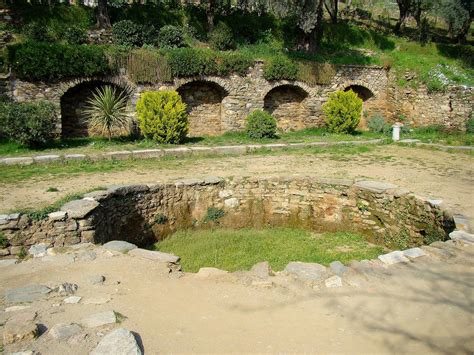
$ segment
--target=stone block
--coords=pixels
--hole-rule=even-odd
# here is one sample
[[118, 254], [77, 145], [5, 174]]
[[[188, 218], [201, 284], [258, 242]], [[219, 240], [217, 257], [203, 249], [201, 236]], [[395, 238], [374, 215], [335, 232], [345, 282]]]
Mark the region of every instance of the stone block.
[[409, 262], [409, 259], [400, 251], [394, 251], [389, 253], [381, 255], [378, 256], [378, 259], [387, 265], [391, 265], [403, 262]]
[[104, 244], [103, 247], [104, 248], [108, 250], [124, 253], [126, 253], [138, 247], [136, 245], [125, 241], [114, 240], [116, 241], [110, 241]]
[[355, 186], [361, 189], [377, 193], [382, 193], [388, 190], [393, 190], [398, 188], [398, 186], [393, 184], [383, 182], [365, 180], [361, 181], [356, 181]]
[[95, 235], [95, 231], [93, 230], [87, 230], [81, 232], [81, 242], [83, 243], [94, 242]]
[[415, 248], [412, 248], [405, 250], [402, 251], [403, 255], [407, 257], [412, 259], [424, 256], [426, 256], [426, 253], [421, 249], [417, 247], [413, 247]]
[[107, 159], [125, 160], [129, 159], [132, 155], [132, 152], [130, 151], [117, 151], [113, 152], [108, 152], [103, 154], [103, 156]]
[[87, 155], [83, 154], [65, 154], [64, 157], [65, 160], [83, 160], [87, 158]]
[[209, 185], [215, 185], [220, 183], [224, 181], [224, 179], [219, 177], [213, 176], [209, 176], [202, 179], [204, 180], [204, 184]]
[[35, 258], [40, 257], [44, 257], [46, 254], [48, 245], [47, 245], [43, 243], [39, 243], [39, 244], [32, 245], [27, 252]]
[[213, 154], [214, 152], [213, 148], [209, 147], [193, 147], [189, 148], [191, 149], [193, 155], [204, 155]]
[[454, 214], [453, 217], [455, 223], [456, 229], [456, 230], [469, 232], [470, 231], [469, 226], [469, 220], [466, 216], [459, 214]]
[[77, 296], [71, 296], [66, 298], [62, 301], [66, 304], [75, 304], [79, 303], [82, 298], [83, 297]]
[[348, 268], [345, 266], [339, 261], [334, 261], [330, 263], [329, 267], [332, 272], [336, 275], [341, 276], [348, 271]]
[[112, 186], [108, 188], [107, 193], [122, 196], [124, 196], [132, 193], [145, 192], [149, 191], [149, 187], [148, 186], [144, 184], [139, 184], [141, 185], [118, 185]]
[[326, 185], [331, 185], [352, 186], [354, 183], [354, 181], [349, 179], [345, 179], [325, 178], [320, 178], [319, 180], [318, 178], [318, 183]]
[[192, 150], [189, 148], [181, 147], [179, 148], [171, 148], [163, 149], [163, 156], [180, 157], [190, 155], [192, 154]]
[[99, 343], [90, 353], [90, 355], [142, 355], [142, 352], [135, 338], [131, 332], [123, 328], [119, 328], [107, 334]]
[[163, 150], [159, 149], [149, 149], [147, 150], [136, 150], [132, 151], [132, 156], [138, 158], [142, 158], [146, 159], [151, 158], [159, 158], [163, 156], [164, 154]]
[[98, 207], [99, 203], [96, 201], [85, 200], [83, 199], [81, 200], [74, 200], [67, 203], [61, 207], [61, 211], [67, 212], [68, 216], [71, 218], [84, 218]]
[[325, 285], [327, 288], [331, 288], [342, 287], [342, 278], [339, 276], [335, 275], [325, 280]]
[[213, 147], [214, 152], [217, 154], [232, 155], [241, 155], [246, 154], [247, 150], [247, 146], [237, 145], [235, 146], [219, 146]]
[[250, 273], [260, 278], [265, 279], [269, 277], [269, 276], [273, 274], [273, 272], [270, 266], [270, 264], [266, 261], [255, 264], [251, 267]]
[[24, 303], [34, 302], [43, 299], [47, 298], [51, 290], [50, 288], [42, 285], [36, 284], [31, 284], [23, 287], [7, 289], [5, 292], [5, 301], [7, 304]]
[[291, 262], [285, 267], [284, 271], [295, 276], [299, 279], [307, 281], [318, 281], [323, 279], [327, 274], [327, 270], [325, 266], [315, 263]]
[[104, 311], [106, 312], [97, 313], [89, 316], [81, 320], [80, 324], [83, 326], [87, 328], [91, 328], [98, 327], [105, 325], [112, 324], [116, 323], [117, 321], [116, 315], [114, 311]]
[[54, 221], [62, 221], [66, 219], [67, 217], [67, 212], [63, 211], [58, 211], [50, 213], [48, 215], [49, 220]]
[[33, 164], [34, 161], [33, 158], [29, 157], [18, 157], [16, 158], [8, 158], [0, 159], [0, 163], [2, 164], [9, 165], [29, 165]]
[[203, 267], [199, 269], [199, 271], [194, 275], [198, 278], [207, 278], [218, 277], [223, 276], [228, 274], [228, 271], [215, 268], [211, 267]]
[[136, 248], [129, 251], [128, 254], [129, 255], [157, 261], [162, 262], [176, 263], [180, 261], [180, 257], [175, 255], [161, 252], [157, 251], [152, 251], [144, 249], [138, 248]]
[[58, 341], [62, 341], [66, 340], [72, 336], [81, 332], [82, 328], [77, 324], [73, 323], [61, 323], [55, 325], [49, 330], [48, 335], [49, 336], [54, 339]]
[[3, 259], [1, 260], [0, 261], [0, 268], [13, 265], [18, 263], [18, 260], [16, 259]]
[[3, 330], [3, 342], [5, 345], [34, 340], [38, 334], [38, 329], [37, 325], [34, 320], [36, 317], [36, 312], [27, 312], [29, 313], [20, 314], [16, 316], [9, 319], [6, 323]]
[[44, 163], [58, 161], [62, 158], [58, 155], [41, 155], [39, 156], [34, 156], [33, 159], [36, 163]]
[[464, 231], [454, 231], [450, 233], [449, 236], [452, 240], [460, 242], [467, 244], [474, 244], [474, 234], [471, 234]]
[[224, 205], [227, 207], [232, 208], [236, 208], [238, 207], [240, 203], [238, 199], [236, 198], [231, 198], [224, 200]]

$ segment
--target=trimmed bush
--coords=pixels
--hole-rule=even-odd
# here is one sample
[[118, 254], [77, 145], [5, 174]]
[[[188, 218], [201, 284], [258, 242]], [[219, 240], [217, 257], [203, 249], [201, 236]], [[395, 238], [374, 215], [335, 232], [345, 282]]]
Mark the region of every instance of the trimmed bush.
[[209, 38], [209, 42], [212, 48], [216, 50], [226, 50], [233, 49], [235, 46], [232, 29], [228, 25], [223, 22], [219, 22], [212, 32], [210, 33]]
[[268, 113], [264, 111], [260, 110], [255, 110], [247, 117], [246, 122], [246, 132], [249, 137], [254, 139], [269, 138], [273, 138], [276, 136], [276, 132], [277, 124], [275, 118]]
[[62, 44], [54, 44], [31, 42], [21, 43], [8, 46], [9, 62], [16, 75], [19, 79], [30, 81], [53, 81], [67, 78], [91, 76], [102, 75], [106, 75], [110, 73], [109, 64], [102, 46], [84, 45], [77, 46]]
[[296, 63], [287, 58], [282, 56], [278, 56], [270, 60], [264, 67], [264, 72], [263, 74], [265, 78], [270, 81], [273, 80], [296, 80], [298, 75], [298, 67]]
[[182, 48], [168, 51], [168, 62], [171, 68], [172, 74], [175, 77], [186, 77], [202, 75], [209, 75], [217, 72], [217, 66], [214, 57], [213, 52], [209, 50], [200, 50], [189, 48]]
[[83, 28], [78, 26], [72, 26], [67, 28], [66, 28], [62, 34], [62, 39], [65, 40], [68, 44], [75, 45], [83, 44], [87, 43], [88, 39], [87, 31]]
[[351, 133], [355, 131], [360, 121], [362, 106], [362, 100], [351, 90], [346, 92], [342, 91], [337, 91], [330, 94], [329, 99], [322, 107], [325, 114], [325, 121], [329, 131], [335, 133]]
[[164, 48], [168, 49], [185, 47], [186, 46], [184, 38], [184, 32], [182, 28], [176, 26], [168, 25], [161, 28], [158, 35], [158, 45], [160, 48]]
[[155, 92], [145, 92], [141, 94], [137, 104], [138, 123], [142, 133], [145, 137], [161, 143], [166, 143], [177, 144], [183, 142], [188, 130], [188, 122], [186, 110], [186, 106], [182, 101], [180, 95], [175, 91], [159, 91]]
[[54, 105], [47, 101], [40, 101], [29, 103], [9, 103], [3, 104], [2, 110], [4, 111], [0, 118], [2, 127], [2, 133], [6, 138], [25, 146], [34, 148], [39, 147], [51, 141], [54, 137], [55, 123], [56, 119]]
[[217, 65], [217, 75], [226, 76], [232, 73], [235, 73], [241, 76], [247, 75], [249, 69], [252, 65], [253, 61], [247, 57], [238, 53], [221, 53], [216, 57]]
[[387, 123], [384, 117], [380, 113], [376, 113], [368, 119], [367, 124], [368, 129], [372, 132], [375, 133], [388, 134], [391, 130], [391, 125]]
[[119, 45], [130, 46], [130, 47], [135, 46], [141, 47], [143, 44], [143, 27], [129, 20], [124, 20], [115, 23], [112, 27], [112, 31], [114, 43]]

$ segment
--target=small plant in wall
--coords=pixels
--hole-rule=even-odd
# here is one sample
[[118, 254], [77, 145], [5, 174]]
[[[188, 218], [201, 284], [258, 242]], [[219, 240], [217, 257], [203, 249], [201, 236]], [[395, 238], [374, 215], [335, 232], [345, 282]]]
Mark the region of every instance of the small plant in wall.
[[207, 213], [204, 219], [205, 222], [216, 222], [225, 215], [225, 214], [224, 210], [214, 207], [210, 207], [207, 209]]
[[154, 219], [156, 224], [161, 225], [163, 225], [167, 223], [168, 219], [168, 217], [163, 214], [157, 214]]
[[123, 92], [119, 92], [116, 88], [106, 84], [106, 86], [99, 88], [94, 92], [92, 97], [87, 102], [88, 106], [85, 111], [85, 115], [89, 120], [89, 127], [107, 136], [110, 142], [112, 136], [112, 131], [115, 129], [121, 129], [129, 127], [130, 122], [126, 112], [127, 98]]
[[325, 114], [325, 121], [329, 131], [335, 133], [353, 133], [357, 127], [360, 121], [362, 109], [362, 100], [352, 90], [346, 91], [348, 92], [340, 91], [333, 92], [329, 96], [329, 100], [322, 106]]
[[6, 248], [8, 246], [9, 242], [5, 235], [4, 234], [0, 232], [0, 249]]

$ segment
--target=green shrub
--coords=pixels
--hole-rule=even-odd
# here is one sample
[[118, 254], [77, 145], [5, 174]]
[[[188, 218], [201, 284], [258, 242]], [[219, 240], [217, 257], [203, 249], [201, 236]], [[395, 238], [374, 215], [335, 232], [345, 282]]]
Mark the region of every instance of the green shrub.
[[119, 45], [130, 46], [136, 46], [141, 47], [143, 44], [143, 27], [129, 20], [123, 20], [115, 23], [112, 27], [112, 32], [114, 43]]
[[141, 131], [145, 137], [152, 139], [160, 143], [170, 143], [175, 144], [183, 142], [188, 130], [188, 122], [186, 110], [186, 106], [182, 101], [180, 95], [175, 91], [161, 91], [157, 92], [143, 92], [140, 97], [137, 103], [137, 107], [138, 121]]
[[167, 223], [168, 219], [168, 217], [163, 214], [157, 214], [154, 219], [156, 224], [161, 225], [163, 225]]
[[238, 53], [222, 53], [217, 56], [216, 60], [217, 64], [217, 75], [226, 76], [232, 73], [235, 73], [242, 76], [246, 75], [249, 69], [253, 63], [253, 61], [247, 57]]
[[467, 134], [468, 133], [474, 133], [474, 116], [472, 116], [466, 121], [465, 125]]
[[72, 26], [67, 28], [66, 28], [62, 34], [61, 38], [67, 42], [68, 44], [75, 45], [83, 44], [87, 43], [88, 39], [87, 31], [83, 28], [78, 26]]
[[0, 248], [5, 248], [9, 245], [9, 241], [8, 240], [4, 234], [5, 233], [0, 232]]
[[46, 101], [28, 103], [12, 103], [8, 105], [7, 113], [2, 115], [3, 134], [8, 138], [22, 145], [30, 147], [38, 147], [45, 144], [54, 138], [55, 122], [56, 118], [54, 105]]
[[168, 49], [173, 48], [180, 48], [186, 46], [184, 38], [184, 32], [182, 28], [176, 26], [168, 25], [161, 28], [158, 35], [158, 45], [160, 48], [164, 48]]
[[172, 49], [167, 53], [168, 57], [168, 62], [171, 68], [172, 73], [174, 77], [186, 77], [213, 74], [217, 72], [217, 65], [212, 51], [188, 48]]
[[272, 59], [264, 65], [264, 72], [263, 74], [266, 80], [296, 80], [298, 75], [298, 67], [296, 63], [287, 58], [282, 56], [279, 56]]
[[54, 41], [57, 39], [56, 35], [53, 30], [49, 27], [41, 23], [35, 22], [31, 22], [23, 27], [22, 33], [30, 40], [41, 42], [49, 42]]
[[372, 132], [375, 133], [388, 134], [391, 130], [391, 125], [387, 123], [384, 117], [380, 113], [376, 113], [368, 119], [367, 124], [368, 129]]
[[217, 221], [225, 215], [225, 214], [224, 210], [214, 207], [210, 207], [207, 209], [207, 213], [204, 219], [205, 222], [215, 222]]
[[329, 131], [335, 133], [352, 133], [357, 127], [360, 121], [362, 106], [362, 100], [351, 90], [346, 92], [342, 91], [337, 91], [330, 94], [329, 99], [323, 106], [323, 110], [325, 114], [325, 121]]
[[209, 42], [212, 48], [218, 50], [226, 50], [233, 49], [235, 46], [232, 29], [228, 25], [223, 22], [219, 22], [212, 32], [209, 35]]
[[264, 111], [259, 110], [255, 110], [247, 117], [246, 122], [246, 132], [249, 137], [254, 139], [269, 138], [273, 138], [276, 136], [276, 132], [277, 124], [275, 118], [268, 113]]
[[32, 81], [51, 81], [60, 80], [66, 78], [105, 75], [110, 74], [110, 67], [103, 47], [91, 45], [77, 45], [55, 44], [32, 42], [25, 42], [27, 43], [16, 44], [8, 46], [9, 63], [18, 78], [23, 80]]

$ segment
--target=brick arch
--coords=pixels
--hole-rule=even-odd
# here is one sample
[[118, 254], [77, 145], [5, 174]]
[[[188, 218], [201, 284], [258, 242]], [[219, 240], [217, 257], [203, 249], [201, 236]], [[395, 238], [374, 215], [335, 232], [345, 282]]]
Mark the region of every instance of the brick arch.
[[303, 91], [309, 96], [314, 96], [315, 88], [313, 88], [304, 83], [296, 81], [293, 81], [281, 80], [279, 81], [273, 82], [269, 85], [268, 89], [264, 91], [263, 97], [267, 96], [269, 92], [279, 87], [284, 86], [288, 86], [297, 88]]
[[172, 89], [179, 91], [180, 88], [186, 85], [196, 82], [205, 82], [211, 84], [215, 84], [221, 90], [226, 94], [223, 96], [227, 96], [231, 94], [233, 90], [232, 84], [229, 79], [226, 79], [218, 77], [195, 77], [191, 78], [182, 78], [176, 79]]
[[274, 87], [266, 93], [263, 100], [264, 104], [264, 110], [273, 115], [277, 121], [278, 128], [284, 131], [298, 130], [306, 127], [307, 123], [307, 118], [311, 116], [311, 112], [307, 105], [306, 99], [311, 95], [300, 86], [292, 84], [283, 84]]
[[[83, 113], [87, 105], [87, 101], [92, 97], [94, 91], [98, 88], [105, 85], [110, 85], [116, 88], [130, 98], [133, 93], [133, 89], [128, 86], [122, 86], [123, 82], [101, 78], [94, 79], [90, 78], [86, 80], [79, 80], [71, 82], [62, 86], [62, 94], [60, 100], [61, 137], [65, 138], [72, 138], [85, 137], [94, 135], [98, 135], [98, 132], [94, 132], [90, 130], [87, 118]], [[129, 130], [121, 130], [114, 133], [117, 134], [128, 134]], [[68, 88], [65, 92], [63, 88]]]
[[223, 121], [223, 101], [229, 94], [228, 90], [215, 81], [202, 79], [198, 80], [191, 80], [181, 84], [175, 89], [179, 94], [187, 105], [187, 109], [189, 120], [189, 132], [190, 136], [212, 135], [217, 135], [224, 132]]

